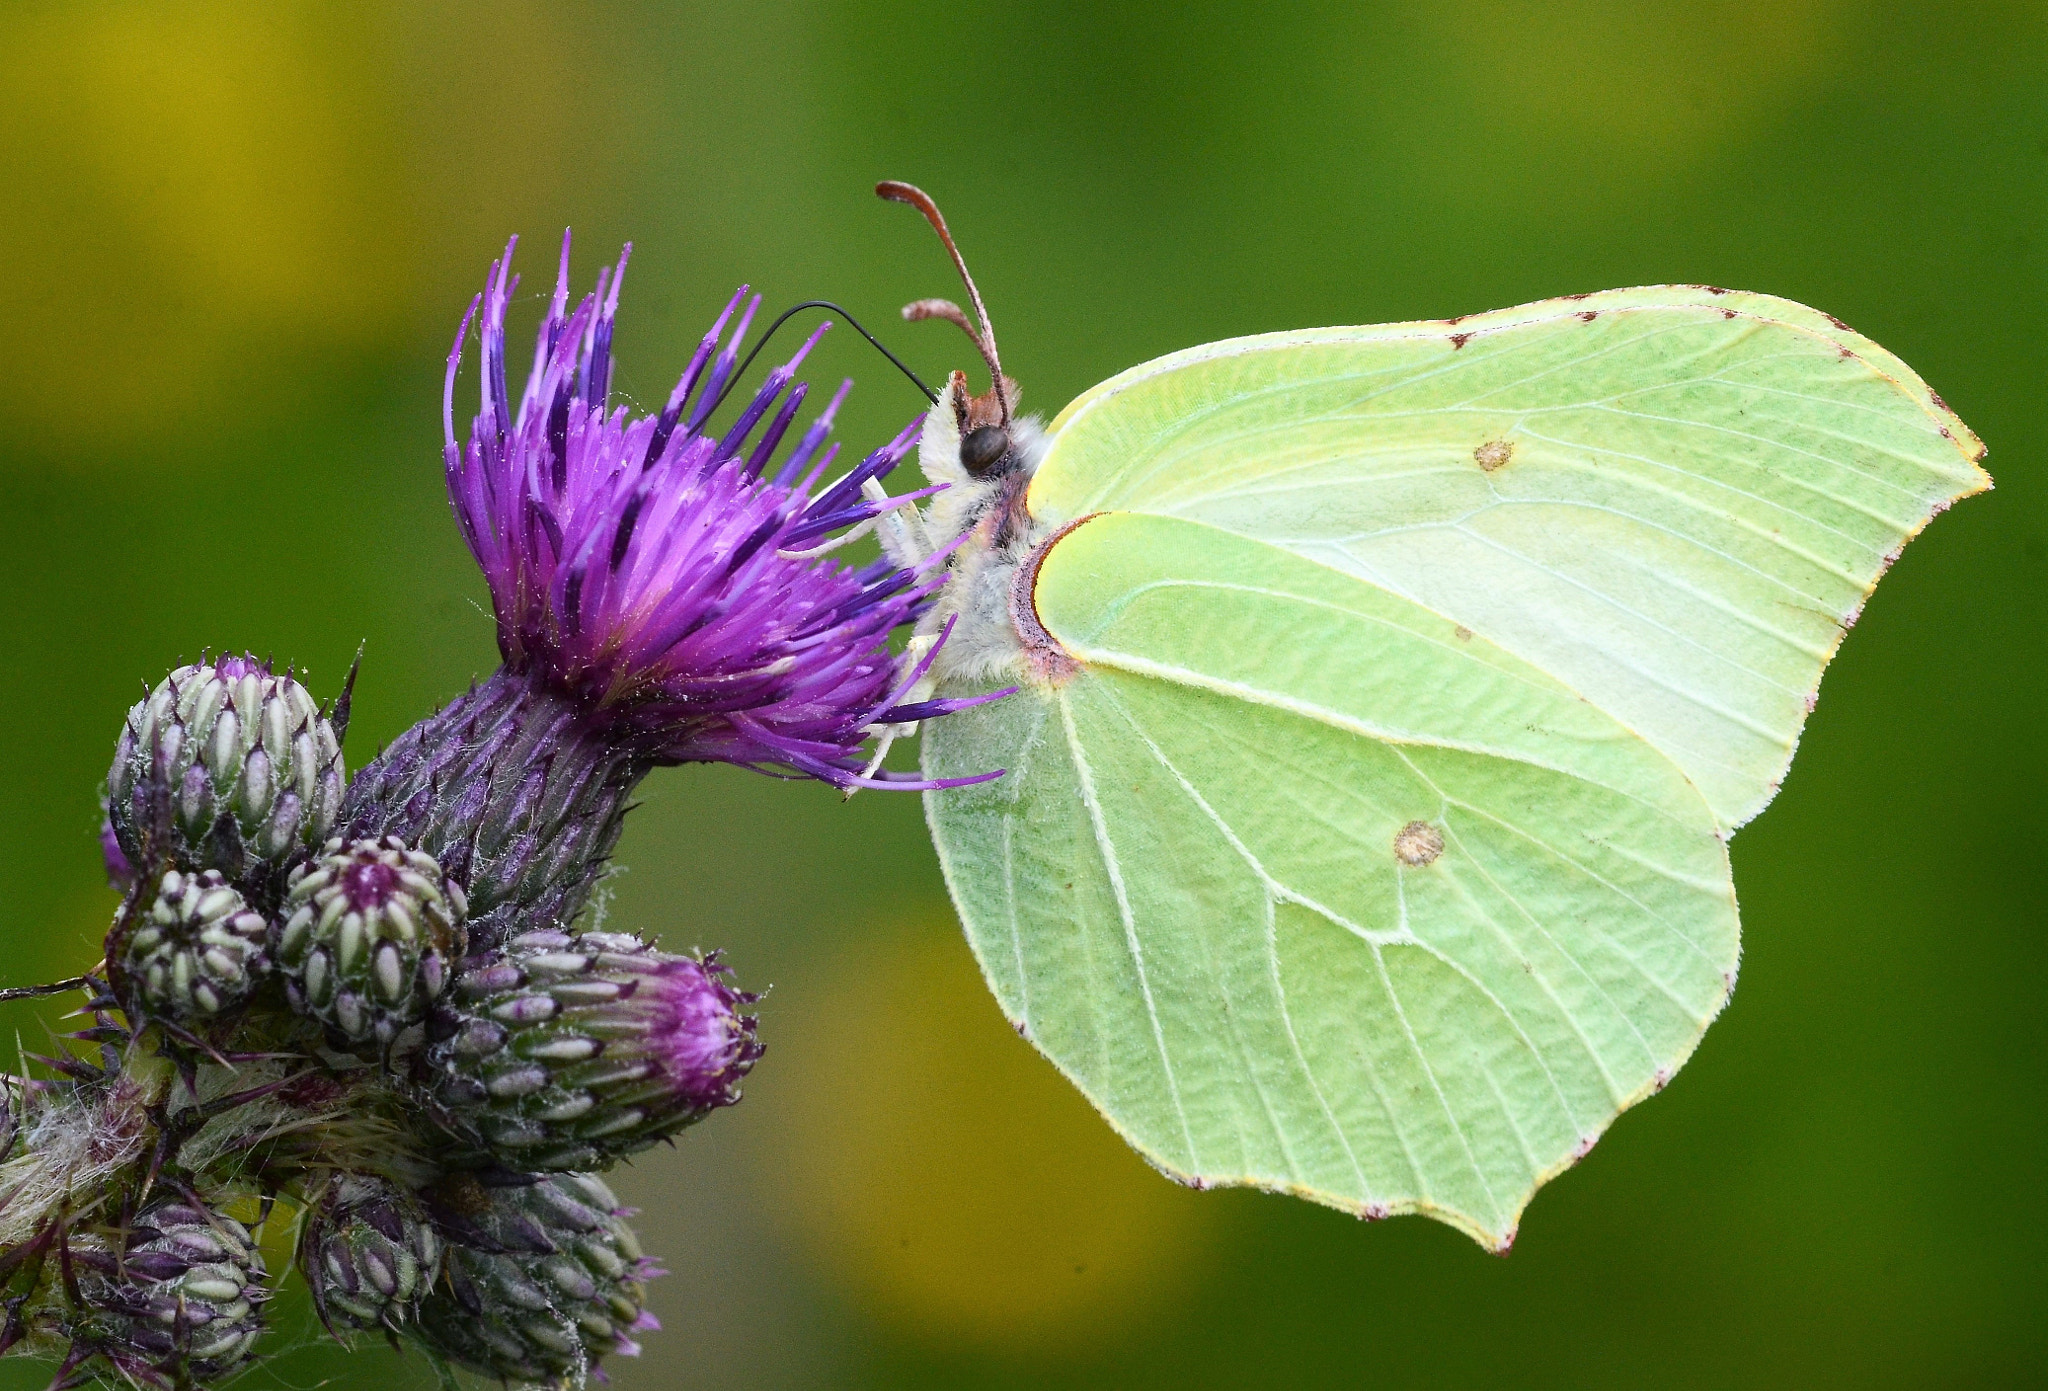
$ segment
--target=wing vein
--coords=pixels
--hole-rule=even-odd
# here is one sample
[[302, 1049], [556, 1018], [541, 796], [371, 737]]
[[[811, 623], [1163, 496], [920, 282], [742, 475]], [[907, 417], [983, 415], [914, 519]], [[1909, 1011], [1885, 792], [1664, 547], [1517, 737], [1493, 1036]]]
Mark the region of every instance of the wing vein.
[[1095, 791], [1092, 770], [1084, 752], [1068, 698], [1063, 692], [1057, 697], [1062, 723], [1096, 842], [1119, 909], [1126, 942], [1147, 1011], [1170, 1098], [1180, 1122], [1191, 1172], [1199, 1169], [1197, 1149], [1173, 1067], [1147, 971], [1119, 861]]

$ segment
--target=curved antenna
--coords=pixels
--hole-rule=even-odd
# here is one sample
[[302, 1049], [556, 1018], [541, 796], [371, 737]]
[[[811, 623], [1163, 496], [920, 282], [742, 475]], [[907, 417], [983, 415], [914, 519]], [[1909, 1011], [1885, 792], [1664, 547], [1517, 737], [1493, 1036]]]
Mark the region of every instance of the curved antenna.
[[770, 339], [783, 324], [800, 311], [813, 308], [828, 309], [838, 314], [905, 375], [926, 397], [929, 403], [936, 404], [939, 394], [867, 330], [843, 307], [831, 301], [811, 300], [802, 302], [785, 311], [771, 323], [729, 379], [710, 409], [714, 412], [732, 391]]
[[[980, 325], [980, 334], [971, 334], [991, 373], [1003, 425], [1008, 426], [1010, 419], [1009, 402], [991, 323], [981, 296], [935, 202], [917, 186], [897, 181], [882, 181], [875, 186], [875, 193], [884, 200], [907, 204], [917, 209], [933, 227], [952, 259], [968, 291]], [[951, 317], [940, 312], [937, 317]]]
[[901, 314], [906, 321], [914, 322], [935, 319], [952, 323], [962, 330], [979, 351], [981, 347], [980, 335], [961, 308], [951, 301], [940, 298], [929, 298], [915, 301], [902, 307]]

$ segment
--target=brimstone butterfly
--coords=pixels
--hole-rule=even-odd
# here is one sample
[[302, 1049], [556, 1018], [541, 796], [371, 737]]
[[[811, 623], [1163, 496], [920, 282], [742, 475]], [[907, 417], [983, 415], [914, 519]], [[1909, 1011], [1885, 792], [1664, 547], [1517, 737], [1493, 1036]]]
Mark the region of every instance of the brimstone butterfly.
[[[1017, 684], [1017, 694], [937, 721], [923, 735], [929, 778], [1007, 769], [995, 782], [926, 794], [929, 824], [966, 933], [1004, 1013], [1150, 1162], [1183, 1182], [1287, 1191], [1369, 1217], [1423, 1211], [1505, 1251], [1534, 1189], [1581, 1157], [1621, 1111], [1665, 1085], [1730, 996], [1740, 950], [1727, 840], [1777, 792], [1827, 663], [1884, 569], [1936, 512], [1989, 486], [1979, 440], [1903, 362], [1832, 317], [1771, 296], [1684, 285], [1605, 291], [1442, 321], [1273, 333], [1195, 347], [1131, 369], [1080, 396], [1046, 426], [1019, 417], [971, 278], [978, 327], [947, 301], [921, 301], [905, 315], [953, 319], [978, 346], [996, 384], [977, 397], [955, 371], [923, 427], [921, 466], [947, 492], [889, 521], [885, 544], [906, 562], [957, 544], [941, 606], [923, 637], [941, 698]], [[930, 199], [904, 184], [877, 191], [920, 208], [960, 260]]]

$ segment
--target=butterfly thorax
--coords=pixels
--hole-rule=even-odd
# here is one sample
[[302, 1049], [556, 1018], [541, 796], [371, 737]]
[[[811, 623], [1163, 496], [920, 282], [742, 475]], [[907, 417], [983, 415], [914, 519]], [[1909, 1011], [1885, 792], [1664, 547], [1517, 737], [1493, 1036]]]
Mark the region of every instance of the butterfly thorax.
[[[933, 667], [940, 687], [1044, 675], [1030, 658], [1043, 634], [1021, 634], [1013, 614], [1013, 591], [1020, 569], [1051, 531], [1031, 516], [1026, 503], [1030, 481], [1050, 443], [1036, 418], [1011, 417], [993, 392], [970, 396], [963, 374], [956, 372], [927, 417], [920, 445], [920, 464], [929, 481], [948, 486], [931, 501], [923, 520], [931, 548], [939, 551], [960, 540], [949, 563], [949, 578], [922, 630], [935, 635], [951, 621], [954, 629]], [[1006, 377], [1002, 387], [1013, 408], [1018, 388]]]

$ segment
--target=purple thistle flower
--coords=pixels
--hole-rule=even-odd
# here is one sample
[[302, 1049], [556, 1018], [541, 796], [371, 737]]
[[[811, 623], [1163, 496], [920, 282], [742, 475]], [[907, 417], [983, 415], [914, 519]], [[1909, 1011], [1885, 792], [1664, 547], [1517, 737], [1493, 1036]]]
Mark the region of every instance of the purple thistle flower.
[[[554, 296], [538, 334], [532, 371], [515, 407], [505, 379], [505, 311], [516, 285], [508, 249], [465, 319], [449, 361], [444, 407], [447, 486], [455, 515], [490, 588], [505, 666], [570, 698], [618, 742], [636, 746], [654, 763], [721, 761], [854, 787], [937, 788], [981, 779], [929, 782], [911, 774], [865, 771], [864, 745], [876, 727], [932, 714], [927, 701], [905, 715], [903, 700], [915, 677], [888, 649], [890, 634], [921, 616], [944, 577], [942, 555], [908, 570], [883, 559], [858, 569], [806, 553], [832, 534], [932, 490], [881, 501], [863, 494], [864, 482], [885, 478], [916, 444], [917, 420], [828, 487], [819, 485], [837, 455], [827, 439], [845, 384], [777, 464], [776, 456], [808, 392], [794, 373], [829, 325], [821, 325], [786, 364], [773, 369], [727, 430], [714, 434], [707, 422], [730, 381], [758, 295], [725, 333], [747, 291], [736, 293], [700, 344], [660, 414], [635, 417], [608, 402], [614, 317], [629, 249], [571, 312], [566, 235]], [[481, 405], [465, 445], [456, 440], [452, 397], [463, 344], [481, 311]]]
[[[508, 245], [458, 331], [444, 386], [445, 475], [453, 513], [491, 591], [504, 667], [400, 737], [349, 785], [340, 824], [348, 839], [395, 835], [429, 854], [469, 893], [471, 951], [486, 951], [519, 932], [569, 925], [619, 837], [630, 792], [652, 766], [714, 760], [845, 787], [945, 788], [1001, 775], [937, 781], [871, 769], [862, 748], [876, 732], [992, 699], [911, 700], [932, 651], [912, 664], [890, 652], [890, 635], [924, 615], [945, 573], [943, 555], [908, 569], [885, 560], [854, 568], [822, 557], [832, 537], [899, 505], [878, 484], [914, 447], [916, 422], [830, 484], [832, 419], [850, 383], [788, 444], [808, 389], [794, 375], [825, 326], [768, 377], [722, 433], [707, 424], [737, 374], [740, 346], [759, 300], [736, 294], [704, 337], [660, 413], [636, 417], [609, 402], [613, 324], [626, 257], [599, 275], [597, 290], [569, 309], [566, 235], [556, 287], [536, 340], [532, 371], [516, 402], [506, 381], [504, 317], [515, 287]], [[455, 376], [472, 326], [482, 340], [480, 407], [465, 443], [455, 437]]]

